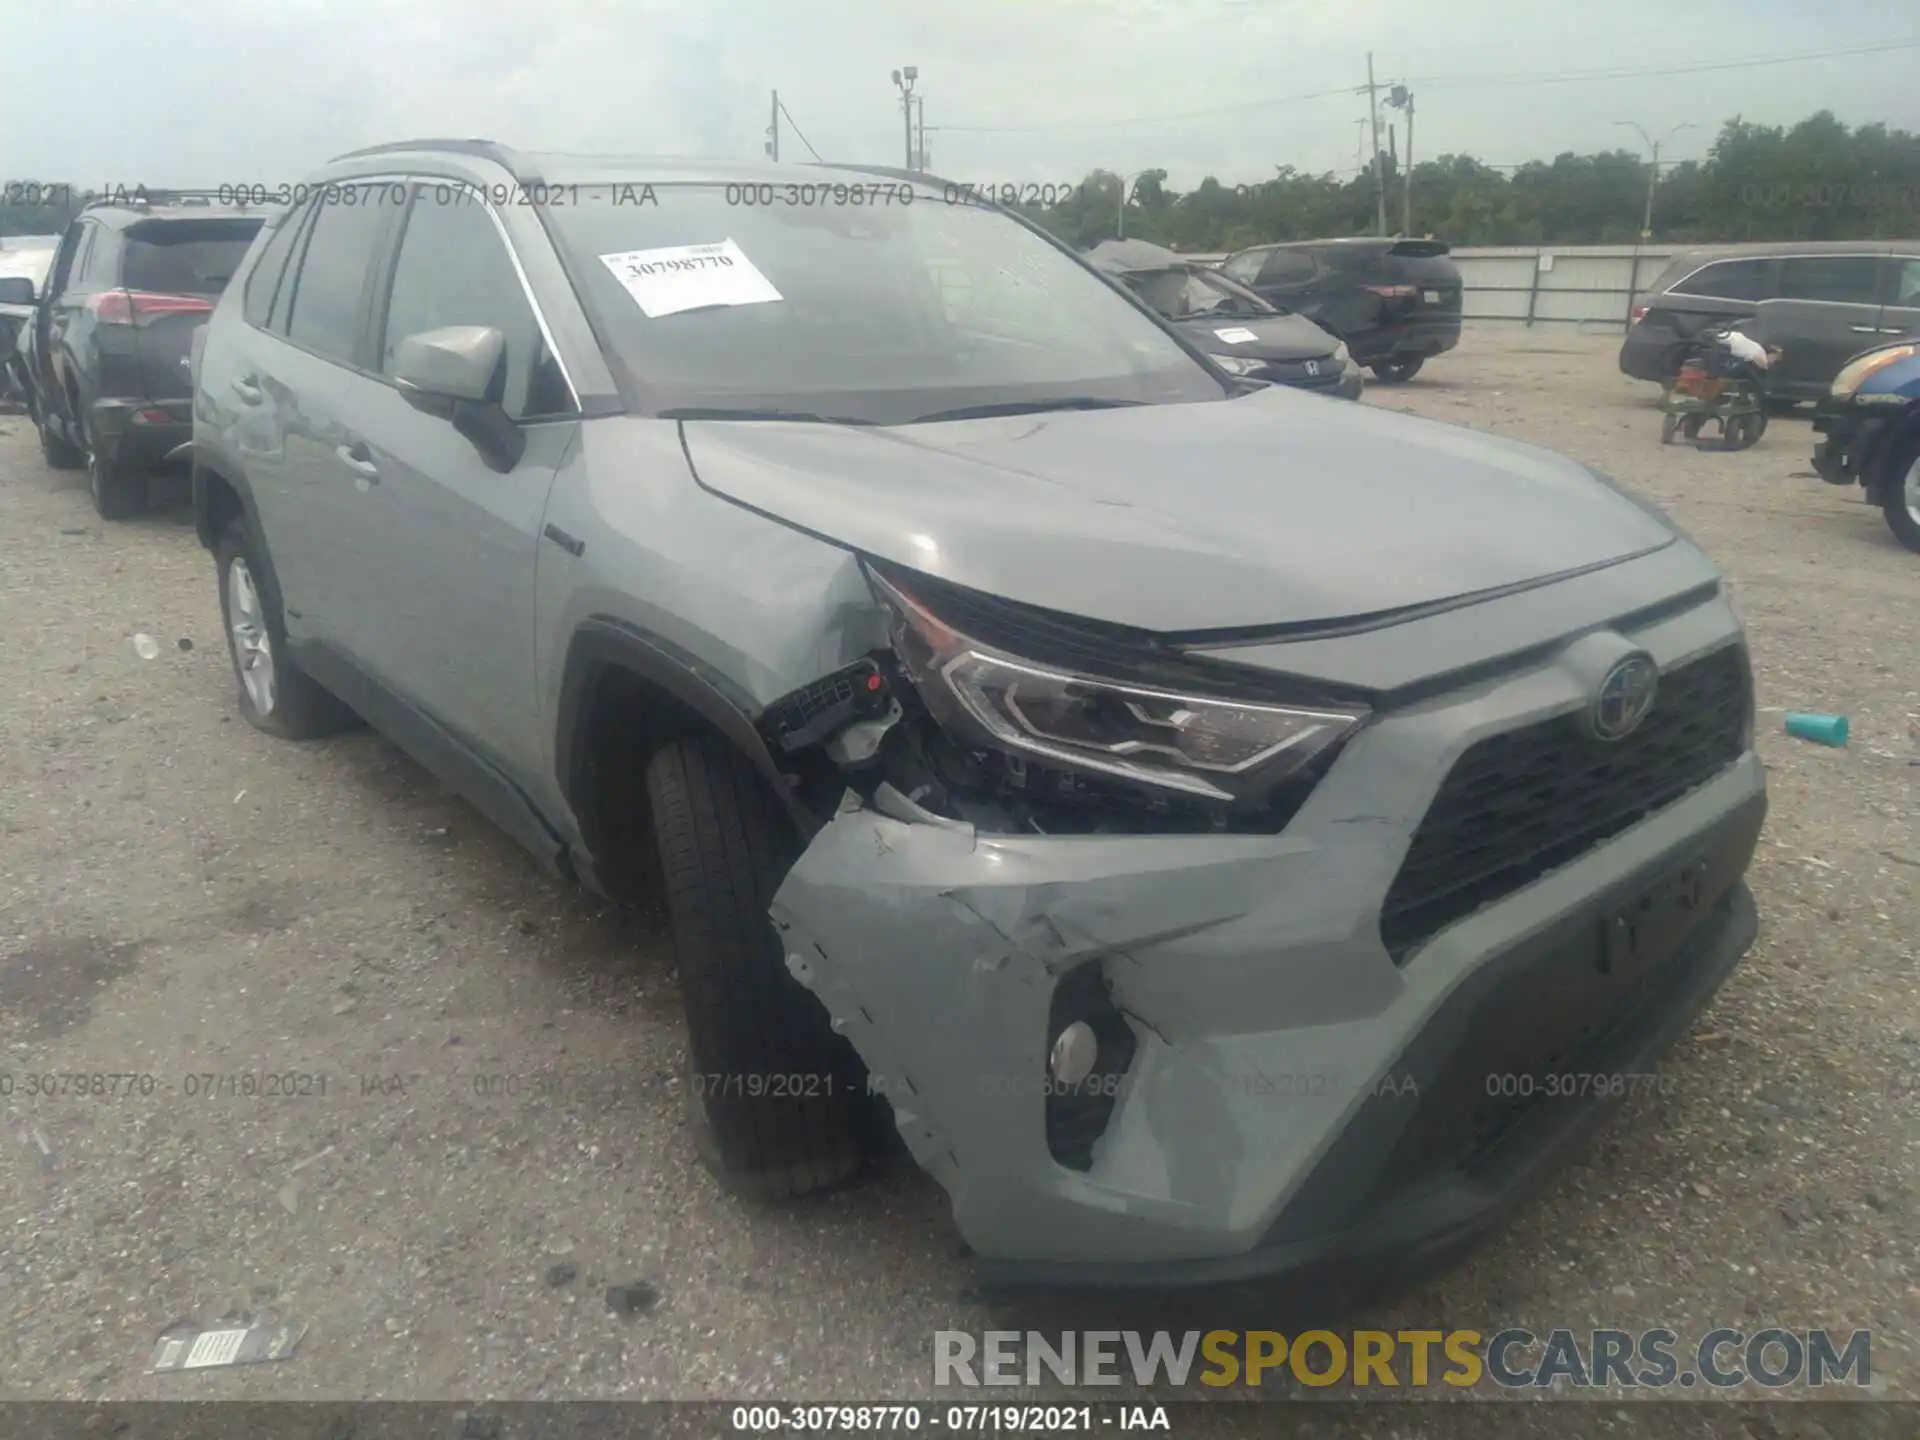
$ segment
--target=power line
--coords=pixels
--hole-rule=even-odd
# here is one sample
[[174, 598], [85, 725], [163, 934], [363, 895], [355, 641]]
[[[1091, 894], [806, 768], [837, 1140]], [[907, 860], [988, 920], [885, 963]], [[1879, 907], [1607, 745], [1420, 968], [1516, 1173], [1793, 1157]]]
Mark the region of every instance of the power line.
[[[1634, 68], [1626, 67], [1532, 75], [1481, 76], [1453, 75], [1403, 77], [1402, 83], [1447, 86], [1483, 85], [1502, 86], [1571, 83], [1747, 69], [1825, 59], [1920, 48], [1920, 38], [1793, 54], [1676, 66]], [[982, 126], [942, 125], [940, 131], [972, 133], [1027, 133], [1118, 128], [1260, 111], [1292, 104], [1353, 94], [1352, 86], [1195, 110], [1092, 121], [1072, 121], [1044, 124]]]
[[1818, 51], [1728, 61], [1645, 68], [1617, 67], [1543, 75], [1489, 75], [1417, 76], [1412, 78], [1429, 85], [1528, 85], [1676, 75], [1755, 68], [1823, 59], [1920, 48], [1920, 39], [1908, 39]]
[[794, 121], [783, 101], [778, 102], [780, 112], [785, 118], [789, 126], [813, 156], [816, 162], [824, 163], [823, 159]]

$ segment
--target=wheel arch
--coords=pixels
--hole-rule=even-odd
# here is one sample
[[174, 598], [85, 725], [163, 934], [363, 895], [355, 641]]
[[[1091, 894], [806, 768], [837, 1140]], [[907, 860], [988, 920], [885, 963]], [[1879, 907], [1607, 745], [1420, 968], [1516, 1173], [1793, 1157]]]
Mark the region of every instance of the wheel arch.
[[[728, 678], [667, 639], [611, 616], [593, 616], [579, 623], [569, 642], [555, 718], [554, 779], [575, 819], [595, 873], [600, 872], [614, 844], [620, 817], [610, 814], [607, 799], [615, 797], [644, 804], [644, 765], [661, 746], [687, 733], [713, 733], [746, 757], [804, 836], [810, 838], [820, 825], [796, 800], [789, 781], [757, 727], [753, 701]], [[610, 781], [600, 766], [609, 759], [609, 747], [623, 741], [637, 769], [638, 794]], [[620, 719], [619, 735], [609, 735], [604, 728], [612, 715]]]

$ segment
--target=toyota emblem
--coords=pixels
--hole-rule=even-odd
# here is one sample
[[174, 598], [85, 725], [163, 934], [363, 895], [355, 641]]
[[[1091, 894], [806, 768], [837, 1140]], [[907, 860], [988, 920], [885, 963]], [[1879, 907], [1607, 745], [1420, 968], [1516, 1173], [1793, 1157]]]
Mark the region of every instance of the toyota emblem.
[[1618, 662], [1609, 669], [1599, 685], [1590, 714], [1590, 727], [1596, 738], [1610, 742], [1624, 739], [1641, 725], [1653, 707], [1658, 687], [1659, 673], [1654, 661], [1646, 654], [1634, 654]]

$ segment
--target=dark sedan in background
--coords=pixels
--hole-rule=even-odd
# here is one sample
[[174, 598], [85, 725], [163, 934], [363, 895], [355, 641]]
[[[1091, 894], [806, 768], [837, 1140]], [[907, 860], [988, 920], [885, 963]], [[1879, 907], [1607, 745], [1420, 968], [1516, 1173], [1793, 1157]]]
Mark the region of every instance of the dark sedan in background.
[[1347, 399], [1358, 399], [1365, 385], [1361, 372], [1338, 337], [1314, 322], [1276, 306], [1224, 274], [1149, 242], [1111, 239], [1095, 247], [1086, 256], [1091, 263], [1124, 284], [1193, 343], [1232, 373]]
[[1708, 327], [1731, 322], [1757, 343], [1778, 345], [1783, 353], [1765, 379], [1769, 399], [1782, 405], [1821, 400], [1844, 365], [1861, 350], [1920, 329], [1920, 241], [1869, 240], [1838, 242], [1785, 242], [1700, 248], [1675, 257], [1633, 309], [1618, 361], [1622, 373], [1649, 382], [1671, 383], [1692, 340]]
[[18, 344], [34, 312], [34, 300], [44, 286], [59, 236], [0, 236], [0, 400], [25, 401], [25, 371]]
[[94, 507], [104, 519], [126, 518], [146, 508], [149, 472], [185, 458], [192, 436], [190, 357], [192, 343], [263, 223], [261, 212], [211, 203], [203, 194], [144, 191], [137, 200], [93, 201], [82, 210], [62, 237], [33, 315], [27, 352], [28, 400], [47, 462], [57, 468], [86, 468]]
[[1396, 384], [1411, 379], [1429, 359], [1457, 346], [1461, 334], [1463, 279], [1446, 242], [1436, 240], [1353, 237], [1261, 245], [1240, 251], [1221, 263], [1222, 271], [1273, 304], [1313, 320], [1343, 339], [1358, 364], [1371, 368], [1378, 379]]

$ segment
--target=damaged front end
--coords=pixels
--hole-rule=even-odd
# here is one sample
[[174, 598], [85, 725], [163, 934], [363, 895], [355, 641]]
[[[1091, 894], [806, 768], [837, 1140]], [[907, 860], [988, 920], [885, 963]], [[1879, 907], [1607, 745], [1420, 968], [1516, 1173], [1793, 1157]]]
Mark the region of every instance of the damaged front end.
[[[1259, 909], [1289, 848], [1281, 832], [1369, 713], [1357, 697], [1316, 689], [1276, 701], [1278, 678], [1186, 656], [1140, 633], [1048, 613], [870, 563], [866, 572], [893, 643], [769, 706], [761, 728], [798, 801], [820, 827], [770, 907], [793, 973], [818, 996], [861, 1055], [916, 1159], [951, 1191], [965, 1233], [968, 1212], [998, 1212], [997, 1227], [1041, 1181], [1075, 1191], [1140, 1069], [1144, 1041], [1179, 1015], [1134, 960], [1137, 949], [1195, 937]], [[1211, 1211], [1197, 1229], [1214, 1229], [1230, 1196], [1207, 1180], [1226, 1134], [1202, 1110], [1154, 1130], [1187, 1129], [1154, 1161], [1165, 1206]], [[1071, 1254], [1074, 1245], [1040, 1226], [1036, 1254]]]

